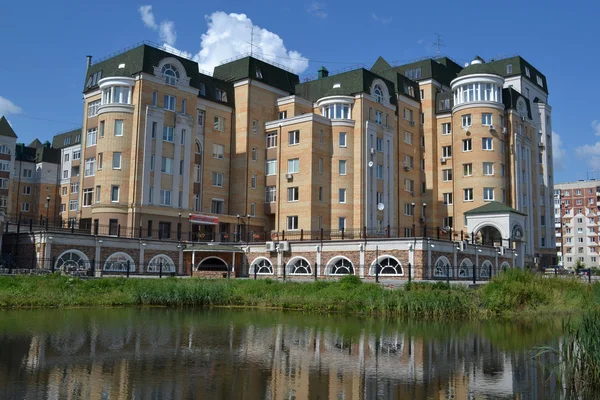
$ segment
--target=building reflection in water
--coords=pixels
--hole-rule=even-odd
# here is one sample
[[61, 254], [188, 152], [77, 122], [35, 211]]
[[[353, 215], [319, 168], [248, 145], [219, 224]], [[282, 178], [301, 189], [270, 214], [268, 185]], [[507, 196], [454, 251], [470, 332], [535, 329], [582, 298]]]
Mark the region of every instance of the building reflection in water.
[[531, 358], [527, 347], [503, 352], [479, 330], [464, 327], [454, 334], [455, 325], [419, 325], [388, 323], [327, 317], [300, 317], [283, 313], [221, 312], [125, 309], [97, 311], [84, 310], [31, 312], [19, 311], [13, 318], [32, 321], [43, 314], [43, 326], [24, 323], [23, 330], [0, 335], [0, 388], [7, 398], [100, 399], [384, 399], [550, 398], [556, 390], [555, 385]]

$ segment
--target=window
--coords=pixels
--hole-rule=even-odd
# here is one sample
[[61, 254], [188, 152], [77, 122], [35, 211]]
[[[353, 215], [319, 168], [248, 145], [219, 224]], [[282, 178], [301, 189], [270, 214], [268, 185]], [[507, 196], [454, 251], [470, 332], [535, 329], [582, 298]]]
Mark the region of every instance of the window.
[[299, 188], [297, 187], [291, 187], [287, 189], [287, 192], [288, 202], [295, 202], [299, 200]]
[[413, 115], [413, 110], [412, 110], [405, 108], [404, 109], [404, 118], [405, 120], [409, 120], [411, 123], [414, 122]]
[[282, 111], [278, 112], [278, 119], [286, 119], [287, 117], [287, 111]]
[[500, 176], [503, 177], [505, 176], [505, 166], [506, 165], [502, 164], [499, 166], [501, 167]]
[[266, 138], [266, 147], [268, 148], [272, 148], [277, 146], [277, 133], [275, 132], [268, 132]]
[[254, 134], [257, 134], [258, 132], [258, 122], [257, 120], [253, 120], [252, 125], [252, 129]]
[[[0, 197], [0, 207], [4, 207], [4, 209], [7, 205], [7, 201], [6, 197]], [[60, 206], [60, 213], [65, 212], [66, 210], [66, 204], [64, 203], [63, 202]]]
[[123, 136], [123, 120], [115, 120], [114, 131], [114, 135], [117, 136]]
[[299, 144], [300, 133], [297, 129], [296, 131], [292, 131], [288, 132], [288, 144], [291, 145], [295, 145]]
[[451, 158], [452, 156], [452, 146], [443, 146], [442, 149], [442, 157], [445, 158]]
[[493, 139], [491, 138], [482, 138], [482, 149], [490, 151], [493, 150]]
[[173, 172], [173, 159], [168, 157], [162, 157], [161, 164], [161, 172], [168, 174], [172, 174]]
[[288, 216], [287, 219], [287, 229], [290, 230], [298, 230], [298, 216]]
[[23, 194], [26, 195], [30, 195], [31, 193], [31, 187], [29, 186], [24, 186], [23, 189]]
[[319, 143], [322, 144], [324, 143], [324, 133], [322, 129], [320, 129], [319, 132]]
[[442, 126], [442, 135], [447, 135], [451, 134], [451, 123], [443, 123]]
[[277, 194], [276, 187], [274, 186], [269, 186], [265, 188], [265, 202], [268, 203], [272, 203], [276, 202], [276, 197], [277, 199], [276, 192]]
[[406, 70], [404, 74], [406, 74], [404, 75], [412, 80], [417, 80], [421, 78], [421, 68], [419, 67], [420, 68], [410, 69]]
[[203, 96], [206, 96], [206, 87], [205, 83], [201, 82], [200, 81], [199, 88], [199, 94]]
[[379, 204], [384, 202], [384, 196], [382, 192], [377, 192], [376, 195], [376, 203]]
[[72, 159], [75, 160], [79, 160], [81, 157], [81, 151], [79, 150], [75, 150], [74, 152], [73, 150], [73, 155]]
[[69, 177], [69, 171], [67, 170], [63, 170], [63, 179], [68, 179]]
[[155, 156], [153, 153], [150, 157], [150, 171], [154, 171], [155, 165]]
[[181, 131], [181, 135], [180, 144], [183, 145], [185, 144], [186, 133], [186, 129], [182, 129]]
[[257, 149], [258, 148], [254, 147], [252, 149], [252, 161], [257, 161]]
[[339, 203], [346, 203], [346, 189], [344, 188], [340, 188], [339, 191]]
[[100, 99], [89, 103], [88, 104], [88, 118], [91, 117], [95, 117], [98, 113], [98, 109], [101, 103]]
[[443, 193], [443, 204], [446, 205], [452, 205], [453, 203], [453, 197], [451, 192], [447, 193]]
[[452, 181], [452, 169], [444, 169], [442, 170], [443, 174], [443, 182]]
[[79, 191], [79, 183], [71, 183], [70, 186], [70, 190], [71, 194], [77, 194]]
[[339, 217], [338, 220], [338, 230], [345, 230], [346, 228], [346, 217]]
[[89, 207], [92, 205], [93, 195], [93, 188], [87, 188], [83, 190], [83, 207]]
[[69, 206], [69, 210], [72, 211], [77, 211], [78, 209], [78, 200], [70, 200]]
[[413, 169], [414, 167], [414, 158], [411, 156], [405, 154], [404, 157], [404, 165], [405, 169]]
[[197, 120], [198, 126], [204, 127], [205, 114], [205, 111], [203, 110], [197, 110]]
[[187, 103], [186, 99], [182, 99], [181, 112], [181, 113], [186, 114]]
[[85, 165], [84, 176], [86, 177], [95, 175], [96, 161], [95, 157], [93, 157], [85, 160]]
[[164, 109], [168, 110], [173, 111], [175, 110], [176, 98], [175, 96], [167, 95], [165, 93], [164, 98]]
[[97, 128], [87, 129], [87, 134], [86, 147], [90, 147], [96, 145], [97, 143]]
[[215, 116], [214, 118], [213, 129], [219, 131], [224, 132], [225, 130], [225, 120], [224, 118], [219, 116]]
[[472, 150], [472, 139], [465, 139], [462, 141], [463, 145], [463, 152], [473, 151]]
[[483, 189], [483, 193], [484, 201], [493, 201], [494, 199], [494, 188], [491, 188], [487, 187]]
[[545, 226], [546, 225], [545, 222], [546, 220], [545, 215], [541, 215], [540, 218], [541, 216], [541, 226]]
[[276, 174], [277, 166], [277, 160], [267, 160], [266, 163], [266, 174], [267, 176], [274, 175]]
[[375, 113], [375, 122], [380, 125], [382, 124], [383, 114], [381, 111], [376, 110]]
[[376, 175], [377, 179], [383, 179], [383, 165], [379, 164], [377, 164], [376, 169]]
[[213, 144], [213, 157], [217, 159], [224, 159], [224, 145], [218, 144]]
[[155, 107], [157, 106], [158, 93], [157, 91], [153, 91], [152, 105]]
[[216, 96], [216, 99], [221, 101], [223, 102], [227, 102], [227, 95], [226, 91], [219, 88], [216, 88], [215, 92]]
[[299, 171], [299, 159], [297, 158], [293, 159], [288, 160], [288, 173], [298, 173]]
[[482, 125], [485, 126], [491, 126], [492, 124], [492, 114], [490, 113], [483, 113], [482, 116]]
[[[68, 188], [65, 186], [61, 188], [61, 194], [62, 196], [66, 196], [68, 191]], [[3, 188], [7, 188], [8, 186], [8, 180], [3, 179], [1, 187]]]
[[346, 175], [346, 171], [347, 161], [345, 160], [339, 160], [339, 175]]
[[111, 202], [119, 202], [120, 188], [120, 186], [114, 185], [112, 185], [111, 188]]
[[471, 116], [470, 114], [466, 114], [462, 116], [462, 127], [465, 128], [469, 128], [472, 124]]
[[160, 190], [160, 205], [164, 205], [169, 206], [172, 204], [172, 191], [170, 190]]
[[174, 142], [174, 127], [168, 126], [164, 126], [163, 129], [163, 141], [170, 142]]
[[346, 147], [347, 145], [346, 138], [347, 140], [347, 134], [344, 132], [340, 132], [339, 137], [339, 146], [342, 147]]
[[420, 90], [420, 100], [424, 100], [424, 90]]
[[543, 79], [538, 75], [536, 75], [536, 80], [538, 85], [542, 87], [544, 86], [543, 83]]
[[96, 203], [100, 203], [101, 201], [101, 186], [97, 185], [99, 186], [96, 186], [96, 192], [95, 190], [96, 198]]
[[404, 203], [404, 215], [411, 216], [413, 215], [414, 205], [410, 203]]
[[251, 181], [251, 187], [252, 189], [256, 189], [257, 185], [257, 176], [256, 174], [252, 174]]
[[97, 170], [102, 170], [103, 166], [103, 153], [98, 153], [98, 161]]
[[507, 64], [506, 67], [506, 73], [508, 74], [512, 74], [512, 64]]
[[222, 187], [223, 185], [223, 177], [224, 177], [223, 173], [216, 172], [212, 172], [212, 185], [218, 187]]
[[500, 142], [500, 153], [504, 153], [505, 141], [501, 139]]
[[488, 176], [493, 176], [494, 174], [493, 162], [483, 162], [483, 175]]
[[319, 161], [319, 173], [322, 174], [323, 172], [323, 158], [320, 158]]
[[473, 189], [471, 188], [467, 188], [469, 189], [463, 189], [463, 195], [464, 201], [473, 201]]
[[410, 192], [414, 192], [414, 181], [410, 179], [406, 178], [404, 180], [404, 190]]
[[319, 201], [322, 202], [323, 198], [323, 187], [319, 187], [318, 196]]
[[113, 163], [112, 165], [113, 169], [121, 169], [121, 152], [113, 152]]
[[162, 67], [161, 72], [165, 80], [165, 83], [169, 85], [176, 86], [178, 81], [180, 77], [179, 72], [176, 67], [171, 64], [166, 64]]
[[71, 137], [66, 137], [64, 140], [64, 145], [66, 146], [71, 144]]
[[413, 141], [413, 133], [404, 131], [404, 143], [412, 145]]
[[373, 92], [375, 99], [375, 101], [379, 103], [383, 103], [383, 92], [380, 86], [381, 85], [376, 84], [374, 87]]

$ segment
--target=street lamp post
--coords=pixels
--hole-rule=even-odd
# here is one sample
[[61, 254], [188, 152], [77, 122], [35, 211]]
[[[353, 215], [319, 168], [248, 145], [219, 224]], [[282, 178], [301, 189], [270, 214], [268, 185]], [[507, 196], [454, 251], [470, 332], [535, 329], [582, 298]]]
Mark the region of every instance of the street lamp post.
[[413, 222], [412, 227], [412, 234], [414, 238], [416, 236], [415, 231], [415, 226], [416, 228], [415, 221], [415, 203], [413, 202], [411, 203], [412, 209]]
[[237, 230], [236, 228], [237, 241], [240, 242], [241, 240], [241, 234], [240, 227], [241, 229], [240, 218], [241, 218], [239, 214], [237, 214]]
[[177, 235], [177, 240], [180, 241], [181, 241], [182, 232], [181, 217], [181, 212], [179, 212], [178, 215]]
[[192, 241], [192, 223], [191, 221], [192, 213], [189, 213], [188, 216], [188, 239], [191, 243]]
[[250, 241], [250, 220], [251, 216], [249, 213], [247, 216], [247, 223], [246, 236], [247, 240], [246, 241], [248, 246], [248, 242]]
[[422, 206], [423, 206], [422, 210], [423, 226], [423, 237], [426, 237], [427, 235], [426, 215], [426, 206], [427, 206], [426, 202], [423, 202]]
[[46, 198], [46, 206], [47, 210], [46, 221], [46, 230], [48, 227], [49, 219], [49, 215], [50, 199], [51, 199], [49, 195]]

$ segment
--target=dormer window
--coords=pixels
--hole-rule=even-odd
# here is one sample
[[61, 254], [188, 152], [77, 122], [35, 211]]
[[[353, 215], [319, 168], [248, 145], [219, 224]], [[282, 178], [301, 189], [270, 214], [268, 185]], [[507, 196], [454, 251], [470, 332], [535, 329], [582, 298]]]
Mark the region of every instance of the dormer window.
[[261, 79], [263, 79], [263, 77], [261, 69], [258, 66], [256, 69], [256, 78]]
[[169, 85], [176, 86], [180, 76], [179, 72], [176, 67], [171, 64], [165, 64], [162, 68], [161, 72], [163, 75], [165, 79], [165, 83]]
[[216, 88], [216, 96], [217, 100], [219, 100], [223, 102], [227, 102], [227, 92], [219, 88]]
[[383, 103], [383, 92], [380, 86], [378, 84], [374, 86], [373, 94], [374, 92], [375, 101], [379, 103]]

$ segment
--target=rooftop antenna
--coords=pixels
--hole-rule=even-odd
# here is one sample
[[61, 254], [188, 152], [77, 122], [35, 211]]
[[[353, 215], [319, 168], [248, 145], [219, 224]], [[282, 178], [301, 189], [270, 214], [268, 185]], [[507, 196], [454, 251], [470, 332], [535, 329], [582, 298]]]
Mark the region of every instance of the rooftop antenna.
[[441, 36], [443, 35], [436, 33], [433, 34], [437, 36], [437, 40], [432, 44], [437, 47], [437, 55], [439, 58], [441, 51], [441, 47], [445, 47], [445, 46], [441, 41]]
[[253, 35], [254, 37], [253, 32], [254, 28], [252, 25], [251, 30], [251, 44], [250, 42], [251, 48], [250, 47], [251, 58], [253, 55], [253, 46], [254, 48], [253, 41]]

